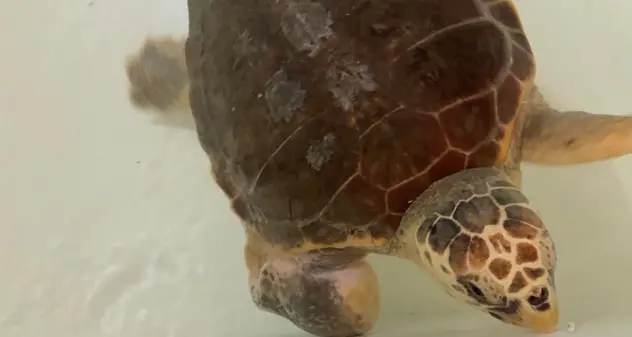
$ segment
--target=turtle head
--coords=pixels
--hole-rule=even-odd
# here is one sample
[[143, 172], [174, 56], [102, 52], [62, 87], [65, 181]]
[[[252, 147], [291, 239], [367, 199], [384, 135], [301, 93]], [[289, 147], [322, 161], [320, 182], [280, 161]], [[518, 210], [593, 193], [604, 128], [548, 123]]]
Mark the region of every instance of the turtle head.
[[408, 209], [402, 221], [402, 243], [399, 252], [417, 263], [442, 285], [451, 296], [487, 312], [492, 316], [504, 322], [545, 333], [556, 331], [558, 323], [558, 308], [554, 277], [556, 257], [554, 244], [538, 215], [518, 187], [501, 171], [491, 168], [466, 170], [443, 179], [430, 186]]

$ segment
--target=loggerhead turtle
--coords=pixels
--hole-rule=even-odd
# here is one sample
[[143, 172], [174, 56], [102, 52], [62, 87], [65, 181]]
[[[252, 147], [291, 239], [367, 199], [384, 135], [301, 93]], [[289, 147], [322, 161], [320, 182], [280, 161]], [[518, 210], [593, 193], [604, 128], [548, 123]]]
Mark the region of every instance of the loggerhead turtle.
[[[367, 333], [377, 320], [380, 304], [378, 278], [365, 258], [370, 253], [390, 255], [413, 261], [441, 284], [448, 294], [486, 312], [501, 321], [542, 332], [555, 331], [558, 323], [558, 305], [554, 280], [556, 257], [553, 241], [534, 208], [521, 191], [521, 161], [549, 165], [568, 165], [614, 158], [632, 152], [632, 118], [552, 109], [542, 98], [533, 81], [535, 74], [534, 56], [513, 2], [502, 0], [189, 0], [189, 33], [185, 47], [190, 86], [178, 79], [178, 90], [165, 90], [165, 83], [154, 83], [146, 89], [164, 93], [155, 107], [190, 108], [195, 119], [200, 143], [210, 158], [214, 180], [228, 197], [246, 232], [245, 258], [252, 298], [258, 307], [286, 318], [305, 331], [321, 337], [346, 337]], [[150, 58], [160, 58], [162, 40], [156, 53], [140, 53], [127, 65], [151, 72]], [[190, 92], [190, 104], [181, 94]], [[181, 62], [162, 57], [163, 62]]]

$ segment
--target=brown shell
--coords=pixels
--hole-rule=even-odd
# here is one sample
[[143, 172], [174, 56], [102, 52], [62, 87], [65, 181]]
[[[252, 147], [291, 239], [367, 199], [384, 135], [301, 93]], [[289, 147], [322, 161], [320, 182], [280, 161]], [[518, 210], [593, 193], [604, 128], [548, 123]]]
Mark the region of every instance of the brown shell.
[[231, 199], [234, 211], [267, 241], [290, 249], [381, 245], [391, 237], [410, 202], [434, 181], [468, 167], [488, 166], [505, 161], [523, 88], [531, 83], [535, 62], [515, 9], [511, 1], [448, 0], [189, 0], [190, 30], [186, 53], [192, 83], [191, 102], [202, 146], [211, 159], [216, 182]]

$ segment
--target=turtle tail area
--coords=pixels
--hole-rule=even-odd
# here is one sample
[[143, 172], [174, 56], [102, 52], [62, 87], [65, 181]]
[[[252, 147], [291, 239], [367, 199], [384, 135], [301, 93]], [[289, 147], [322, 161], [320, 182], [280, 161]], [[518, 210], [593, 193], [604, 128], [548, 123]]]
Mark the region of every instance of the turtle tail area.
[[133, 105], [141, 109], [166, 114], [176, 112], [190, 112], [188, 92], [189, 88], [189, 80], [187, 72], [184, 49], [186, 37], [160, 36], [149, 36], [135, 54], [128, 56], [126, 61], [125, 68], [129, 84], [129, 99]]

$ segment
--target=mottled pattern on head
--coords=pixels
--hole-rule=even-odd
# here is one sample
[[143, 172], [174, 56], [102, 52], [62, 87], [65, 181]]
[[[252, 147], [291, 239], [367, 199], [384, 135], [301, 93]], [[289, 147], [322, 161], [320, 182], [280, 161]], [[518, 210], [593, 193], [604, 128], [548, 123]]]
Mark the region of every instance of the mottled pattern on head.
[[425, 218], [416, 234], [419, 247], [422, 252], [422, 264], [429, 273], [447, 287], [448, 293], [475, 305], [495, 308], [509, 305], [508, 296], [519, 298], [526, 298], [533, 294], [538, 295], [542, 289], [542, 285], [548, 284], [548, 277], [555, 268], [556, 260], [553, 242], [538, 216], [518, 188], [499, 175], [498, 180], [485, 182], [473, 180], [451, 190], [447, 199], [455, 200], [450, 204], [437, 204], [432, 215]]
[[428, 1], [286, 0], [282, 1], [216, 0], [204, 5], [190, 0], [199, 10], [191, 11], [190, 33], [186, 48], [187, 63], [192, 70], [191, 104], [201, 144], [212, 161], [216, 181], [229, 198], [238, 216], [270, 243], [296, 252], [327, 247], [358, 247], [375, 251], [393, 238], [409, 205], [433, 182], [468, 168], [502, 165], [509, 160], [520, 99], [533, 80], [534, 58], [511, 2], [483, 4], [478, 0]]
[[160, 112], [167, 112], [174, 108], [185, 107], [189, 104], [180, 101], [184, 100], [188, 103], [188, 94], [187, 90], [189, 83], [184, 52], [185, 39], [166, 36], [152, 36], [146, 40], [137, 53], [128, 57], [126, 64], [126, 73], [130, 83], [129, 94], [130, 100], [135, 106]]

